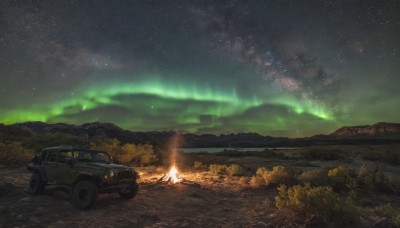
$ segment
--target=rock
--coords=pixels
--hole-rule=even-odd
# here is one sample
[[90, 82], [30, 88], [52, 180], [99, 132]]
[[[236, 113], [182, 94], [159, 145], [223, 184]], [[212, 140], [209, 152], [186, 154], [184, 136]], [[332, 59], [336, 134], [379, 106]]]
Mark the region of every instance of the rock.
[[17, 218], [17, 220], [24, 220], [24, 216], [22, 215], [18, 215]]

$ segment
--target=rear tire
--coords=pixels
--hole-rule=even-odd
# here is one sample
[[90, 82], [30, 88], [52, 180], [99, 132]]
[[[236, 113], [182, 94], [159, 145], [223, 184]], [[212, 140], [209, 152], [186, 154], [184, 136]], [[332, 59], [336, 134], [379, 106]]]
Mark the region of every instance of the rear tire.
[[137, 193], [139, 189], [139, 184], [137, 183], [135, 183], [133, 187], [134, 188], [127, 189], [126, 191], [120, 190], [119, 193], [120, 197], [126, 199], [130, 199], [134, 197]]
[[89, 181], [83, 180], [85, 181], [81, 181], [74, 187], [72, 195], [72, 202], [74, 207], [78, 209], [87, 209], [93, 206], [94, 202], [95, 202], [98, 195], [98, 189], [96, 185], [91, 181]]
[[35, 172], [31, 177], [30, 179], [29, 186], [29, 193], [34, 194], [32, 195], [37, 195], [41, 194], [44, 190], [45, 185], [39, 173]]

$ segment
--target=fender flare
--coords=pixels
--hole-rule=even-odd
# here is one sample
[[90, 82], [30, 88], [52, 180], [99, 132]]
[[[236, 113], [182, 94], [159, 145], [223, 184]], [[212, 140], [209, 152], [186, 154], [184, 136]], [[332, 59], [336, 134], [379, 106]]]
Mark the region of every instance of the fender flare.
[[41, 179], [42, 177], [43, 182], [47, 183], [48, 181], [47, 173], [46, 172], [44, 167], [40, 166], [38, 167], [33, 171], [36, 172], [40, 175]]

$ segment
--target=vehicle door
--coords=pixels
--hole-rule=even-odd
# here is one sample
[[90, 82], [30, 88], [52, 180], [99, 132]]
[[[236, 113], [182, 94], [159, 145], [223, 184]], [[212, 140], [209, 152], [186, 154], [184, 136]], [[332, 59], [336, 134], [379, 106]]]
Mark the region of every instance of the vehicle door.
[[47, 155], [46, 160], [42, 161], [42, 165], [45, 169], [47, 176], [49, 182], [55, 182], [57, 178], [57, 171], [58, 165], [57, 161], [58, 157], [58, 151], [55, 150], [51, 150], [47, 152]]
[[[71, 151], [66, 150], [64, 151], [60, 151], [59, 156], [59, 160], [57, 174], [58, 184], [67, 185], [71, 185], [75, 179], [77, 172], [74, 166], [73, 156], [73, 152]], [[68, 160], [72, 161], [72, 163], [69, 163]]]

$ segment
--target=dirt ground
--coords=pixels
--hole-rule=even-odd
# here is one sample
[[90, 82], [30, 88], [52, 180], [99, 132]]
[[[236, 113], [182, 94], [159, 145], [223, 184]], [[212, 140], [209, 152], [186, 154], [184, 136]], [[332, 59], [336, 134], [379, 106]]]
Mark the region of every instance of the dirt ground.
[[68, 194], [61, 190], [47, 186], [45, 193], [39, 196], [32, 196], [27, 193], [27, 187], [30, 175], [24, 168], [8, 169], [2, 168], [0, 173], [3, 189], [9, 189], [0, 196], [0, 227], [7, 227], [250, 227], [264, 227], [273, 222], [273, 209], [269, 210], [265, 208], [273, 207], [272, 203], [275, 190], [268, 192], [261, 190], [241, 190], [231, 187], [228, 180], [224, 177], [203, 178], [208, 174], [191, 175], [197, 180], [174, 185], [155, 182], [162, 174], [143, 175], [146, 169], [140, 169], [142, 175], [139, 194], [134, 198], [129, 200], [120, 199], [118, 194], [104, 194], [100, 195], [93, 208], [85, 211], [76, 210], [72, 206]]

